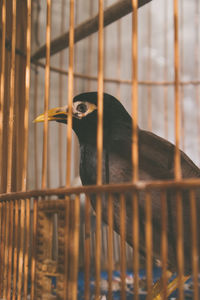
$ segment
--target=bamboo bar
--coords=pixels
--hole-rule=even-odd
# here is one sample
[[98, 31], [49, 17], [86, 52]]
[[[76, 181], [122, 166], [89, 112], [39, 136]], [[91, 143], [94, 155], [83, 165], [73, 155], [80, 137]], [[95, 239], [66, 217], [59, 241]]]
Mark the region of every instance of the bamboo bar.
[[120, 194], [120, 262], [121, 280], [121, 294], [120, 299], [125, 300], [126, 298], [126, 203], [125, 196], [124, 194]]
[[133, 225], [132, 223], [133, 230], [132, 228], [133, 235], [132, 240], [133, 238], [133, 262], [134, 280], [134, 295], [133, 299], [136, 300], [140, 299], [139, 298], [139, 219], [138, 200], [138, 196], [136, 192], [134, 192], [133, 195]]
[[[184, 27], [183, 29], [184, 21], [184, 4], [182, 0], [180, 3], [180, 24], [181, 30], [180, 39], [181, 43], [180, 48], [180, 77], [184, 76]], [[185, 125], [184, 106], [184, 86], [181, 86], [180, 89], [180, 120], [181, 124], [180, 128], [181, 132], [181, 148], [184, 152], [185, 150], [185, 135], [184, 133], [185, 129]]]
[[22, 291], [23, 281], [23, 271], [24, 251], [24, 239], [25, 235], [24, 231], [25, 227], [25, 201], [23, 198], [20, 202], [20, 233], [19, 231], [20, 237], [20, 241], [19, 258], [18, 276], [17, 294], [17, 300], [21, 300]]
[[0, 265], [0, 297], [3, 297], [2, 293], [4, 285], [4, 266], [5, 252], [6, 234], [5, 235], [6, 228], [6, 203], [4, 202], [2, 202], [2, 224], [1, 228], [2, 232], [1, 242], [0, 249], [0, 258], [2, 263]]
[[90, 298], [90, 245], [91, 237], [90, 230], [91, 232], [90, 211], [90, 199], [88, 195], [86, 195], [85, 214], [85, 236], [84, 255], [84, 297], [85, 300], [89, 300]]
[[[5, 51], [6, 31], [6, 0], [3, 0], [2, 3], [2, 9], [1, 13], [2, 23], [2, 27], [1, 46], [1, 62], [0, 89], [0, 164], [2, 167], [3, 157], [3, 117], [4, 107], [5, 87], [4, 88], [5, 80]], [[0, 175], [0, 192], [3, 192], [3, 168], [1, 168]]]
[[[62, 186], [62, 172], [63, 154], [63, 145], [62, 132], [62, 128], [61, 124], [58, 124], [58, 137], [59, 141], [58, 142], [59, 146], [58, 157], [58, 166], [59, 182], [59, 186]], [[59, 93], [59, 107], [62, 107], [63, 105], [63, 86], [64, 88], [63, 81], [63, 77], [61, 73], [60, 72], [58, 77]], [[61, 7], [61, 14], [60, 33], [62, 34], [64, 31], [64, 26], [65, 8], [65, 0], [62, 0]], [[64, 54], [62, 51], [59, 55], [59, 68], [61, 69], [63, 65], [64, 61]], [[51, 71], [51, 66], [50, 69]]]
[[[90, 76], [92, 67], [92, 59], [93, 43], [93, 39], [92, 35], [88, 37], [88, 61], [87, 70], [87, 74], [89, 74], [89, 77], [93, 77], [94, 76]], [[94, 2], [92, 1], [90, 1], [90, 17], [92, 17], [93, 13], [94, 6]], [[91, 90], [91, 79], [88, 79], [88, 81], [87, 90]], [[78, 78], [76, 75], [77, 74], [75, 71], [74, 76]], [[96, 81], [98, 78], [99, 77], [96, 77]]]
[[10, 98], [9, 96], [10, 101], [9, 106], [9, 110], [8, 139], [8, 151], [7, 172], [7, 184], [6, 189], [7, 193], [11, 191], [12, 170], [12, 157], [13, 137], [13, 126], [14, 110], [14, 106], [15, 94], [14, 96], [15, 88], [15, 57], [16, 37], [16, 0], [13, 0], [12, 11], [12, 40], [11, 59], [10, 80]]
[[104, 73], [103, 66], [103, 51], [104, 47], [103, 38], [103, 22], [104, 18], [103, 11], [103, 4], [102, 0], [99, 0], [99, 23], [98, 44], [98, 106], [97, 104], [98, 110], [98, 117], [97, 138], [97, 185], [101, 185], [102, 183], [102, 164], [103, 156], [102, 158], [103, 148], [103, 88], [104, 90], [103, 81], [103, 71]]
[[[181, 179], [181, 174], [180, 151], [180, 105], [179, 82], [179, 48], [178, 25], [178, 0], [174, 0], [174, 7], [173, 5], [174, 13], [174, 71], [175, 87], [174, 85], [175, 91], [175, 151], [174, 164], [175, 180]], [[184, 300], [183, 285], [184, 260], [183, 251], [183, 232], [182, 213], [183, 209], [182, 208], [182, 200], [180, 191], [176, 191], [177, 223], [177, 251], [178, 273], [178, 280], [179, 296], [179, 300]]]
[[[35, 187], [37, 190], [39, 186], [38, 173], [38, 157], [37, 144], [38, 136], [37, 125], [35, 122], [34, 127], [34, 163], [34, 171], [35, 183]], [[34, 75], [35, 80], [34, 81], [34, 115], [36, 116], [38, 112], [37, 113], [38, 103], [38, 69], [36, 66], [35, 73], [35, 77]]]
[[[132, 0], [132, 6], [133, 10], [132, 17], [132, 108], [133, 124], [132, 122], [133, 130], [132, 155], [133, 175], [132, 181], [134, 184], [138, 179], [138, 138], [137, 134], [138, 112], [138, 10], [137, 12], [138, 5], [138, 0]], [[133, 225], [132, 223], [133, 229], [133, 253], [134, 257], [133, 260], [134, 282], [134, 299], [137, 300], [139, 299], [138, 293], [139, 291], [139, 227], [138, 216], [139, 218], [138, 211], [138, 199], [136, 194], [134, 192], [133, 199]]]
[[[103, 87], [103, 71], [104, 73], [103, 66], [103, 37], [104, 39], [103, 32], [104, 17], [103, 6], [103, 0], [99, 0], [98, 5], [99, 14], [98, 45], [98, 89], [97, 118], [98, 118], [97, 135], [97, 185], [102, 185], [102, 173], [103, 151]], [[95, 265], [96, 269], [95, 292], [95, 300], [99, 299], [100, 293], [100, 282], [101, 260], [101, 213], [102, 209], [101, 204], [102, 198], [99, 193], [96, 198], [96, 252]]]
[[138, 138], [137, 134], [138, 116], [138, 60], [138, 28], [138, 16], [137, 12], [138, 2], [137, 0], [132, 0], [133, 11], [132, 26], [132, 103], [133, 129], [133, 133], [132, 152], [133, 174], [133, 182], [138, 180]]
[[15, 300], [16, 298], [16, 293], [17, 279], [18, 261], [18, 240], [19, 220], [19, 202], [17, 199], [15, 202], [15, 218], [14, 235], [14, 250], [13, 267], [13, 282], [12, 299]]
[[194, 289], [194, 300], [198, 300], [199, 298], [198, 279], [198, 250], [197, 239], [198, 241], [197, 234], [197, 225], [196, 202], [196, 198], [194, 190], [190, 190], [190, 212], [191, 220], [190, 218], [191, 225], [191, 229], [192, 241], [191, 245], [192, 251], [192, 265]]
[[175, 112], [175, 155], [174, 162], [175, 174], [175, 178], [176, 180], [181, 178], [181, 174], [180, 155], [180, 107], [179, 80], [179, 50], [178, 29], [178, 0], [174, 0], [174, 76], [175, 100], [174, 104]]
[[5, 247], [4, 254], [3, 271], [3, 298], [5, 298], [6, 300], [7, 294], [7, 285], [8, 267], [8, 261], [9, 243], [9, 204], [10, 203], [6, 202], [5, 209], [6, 216], [5, 229]]
[[[122, 37], [121, 39], [122, 34], [121, 31], [122, 33], [121, 26], [121, 20], [118, 20], [117, 25], [117, 29], [118, 35], [117, 40], [118, 44], [117, 45], [117, 77], [119, 80], [121, 72], [121, 71], [122, 49], [121, 50], [122, 44]], [[119, 81], [117, 84], [117, 97], [118, 99], [122, 98], [120, 96], [120, 90], [121, 86]], [[104, 78], [105, 83], [106, 82], [106, 78]]]
[[167, 248], [168, 244], [167, 235], [167, 206], [166, 191], [163, 190], [161, 193], [161, 206], [162, 222], [161, 227], [162, 225], [161, 238], [161, 248], [162, 266], [162, 294], [163, 300], [166, 300], [167, 298], [167, 279], [168, 281], [167, 274], [167, 261], [168, 253]]
[[[148, 42], [147, 40], [148, 48], [148, 57], [147, 70], [147, 74], [148, 80], [150, 80], [152, 71], [151, 60], [151, 53], [152, 49], [151, 48], [152, 28], [151, 8], [151, 5], [149, 5], [148, 10], [148, 33], [147, 31], [148, 37]], [[148, 118], [147, 123], [148, 121], [148, 125], [147, 127], [149, 131], [152, 131], [152, 88], [150, 84], [147, 88], [147, 100], [148, 114]]]
[[190, 179], [172, 180], [158, 181], [160, 180], [150, 181], [138, 181], [134, 183], [112, 184], [107, 184], [99, 186], [92, 185], [76, 187], [65, 188], [47, 189], [33, 190], [25, 192], [16, 192], [5, 194], [0, 194], [0, 201], [7, 201], [15, 199], [15, 200], [19, 199], [36, 197], [36, 198], [40, 197], [58, 195], [56, 196], [62, 195], [66, 195], [84, 193], [93, 194], [91, 193], [106, 192], [112, 192], [137, 191], [141, 190], [166, 189], [174, 189], [172, 190], [178, 189], [199, 188], [200, 184], [200, 178], [192, 178]]
[[96, 244], [95, 263], [95, 268], [96, 272], [95, 285], [95, 300], [99, 299], [100, 295], [100, 280], [101, 262], [101, 215], [102, 211], [101, 202], [102, 199], [100, 194], [97, 194], [96, 199]]
[[[164, 76], [164, 81], [167, 82], [168, 76], [168, 66], [167, 62], [168, 56], [168, 40], [167, 36], [168, 30], [168, 3], [166, 0], [164, 3], [164, 35], [163, 33], [164, 39], [164, 55], [165, 59]], [[168, 136], [168, 87], [167, 85], [163, 87], [164, 89], [164, 135], [167, 140]]]
[[77, 288], [78, 274], [79, 250], [79, 239], [80, 221], [80, 195], [76, 195], [74, 209], [74, 221], [73, 240], [74, 238], [73, 245], [73, 258], [72, 272], [72, 276], [71, 281], [72, 279], [71, 288], [71, 295], [70, 299], [75, 300], [77, 299]]
[[47, 160], [48, 140], [48, 111], [49, 99], [50, 79], [50, 48], [51, 28], [51, 0], [47, 0], [46, 24], [46, 41], [47, 45], [46, 50], [46, 55], [45, 76], [45, 86], [44, 107], [44, 118], [43, 139], [43, 149], [42, 168], [42, 188], [46, 188], [47, 172]]
[[[107, 8], [104, 12], [104, 21], [103, 25], [104, 27], [114, 22], [124, 16], [128, 14], [132, 11], [132, 0], [122, 0]], [[75, 28], [74, 37], [74, 41], [75, 43], [85, 38], [91, 34], [98, 31], [99, 21], [99, 17], [97, 14], [95, 17], [91, 18], [83, 23], [79, 25]], [[55, 54], [68, 47], [69, 45], [69, 32], [67, 32], [62, 35], [51, 42], [51, 55]], [[46, 49], [46, 45], [44, 45], [32, 55], [32, 60], [37, 60], [45, 57]], [[151, 1], [152, 0], [139, 0], [138, 3], [139, 3], [138, 7], [140, 7]]]
[[[7, 172], [7, 176], [6, 191], [7, 193], [11, 192], [12, 188], [12, 165], [13, 143], [13, 127], [14, 129], [13, 123], [14, 113], [15, 91], [15, 66], [16, 60], [15, 56], [16, 40], [16, 0], [12, 0], [12, 39], [11, 58], [10, 81], [10, 94], [9, 111], [8, 134], [8, 149]], [[9, 229], [8, 248], [8, 271], [6, 281], [7, 279], [7, 288], [6, 299], [11, 299], [11, 292], [12, 260], [12, 256], [13, 228], [13, 201], [12, 201], [8, 203], [9, 211], [10, 211], [9, 216], [9, 222], [7, 222], [8, 227], [10, 230]]]
[[[27, 20], [26, 43], [26, 62], [25, 85], [25, 98], [24, 121], [24, 149], [23, 162], [22, 177], [22, 181], [21, 185], [22, 187], [22, 191], [25, 191], [27, 187], [27, 173], [28, 151], [28, 136], [29, 130], [28, 132], [29, 126], [28, 128], [29, 120], [29, 103], [30, 81], [30, 67], [31, 45], [31, 0], [27, 0]], [[25, 244], [24, 267], [24, 274], [23, 283], [24, 291], [23, 296], [24, 294], [24, 299], [27, 299], [28, 287], [28, 282], [29, 260], [29, 250], [30, 222], [30, 199], [25, 199], [26, 203], [25, 228], [26, 228], [25, 232], [26, 236], [25, 240]]]
[[67, 138], [67, 154], [66, 159], [67, 163], [66, 168], [66, 187], [70, 186], [71, 176], [71, 156], [72, 136], [72, 107], [73, 99], [74, 81], [73, 77], [74, 69], [74, 22], [74, 1], [70, 0], [70, 32], [69, 36], [70, 40], [69, 49], [69, 68], [68, 73], [69, 71], [68, 78], [68, 105], [67, 132], [66, 130]]
[[[70, 187], [71, 181], [71, 157], [72, 135], [72, 104], [73, 100], [74, 80], [73, 76], [74, 70], [74, 61], [73, 63], [74, 57], [74, 1], [70, 0], [70, 18], [69, 23], [70, 21], [69, 28], [69, 53], [68, 86], [68, 115], [67, 124], [68, 124], [66, 132], [67, 143], [66, 164], [66, 181], [65, 185], [66, 187]], [[64, 291], [64, 299], [66, 300], [68, 296], [67, 293], [69, 285], [68, 275], [69, 257], [69, 242], [68, 244], [69, 238], [69, 218], [70, 214], [69, 210], [70, 208], [70, 201], [68, 197], [65, 197], [66, 205], [66, 213], [65, 236], [65, 258]]]
[[31, 300], [34, 300], [35, 298], [35, 275], [36, 257], [36, 243], [37, 225], [37, 218], [38, 204], [38, 200], [36, 197], [33, 202], [33, 227], [32, 240], [31, 265], [31, 293], [30, 291], [31, 296]]
[[176, 203], [177, 221], [177, 256], [178, 276], [178, 283], [179, 295], [179, 299], [182, 300], [184, 299], [184, 292], [183, 288], [184, 278], [184, 265], [183, 246], [183, 222], [182, 217], [183, 213], [182, 202], [181, 192], [180, 191], [176, 191], [176, 200], [175, 198]]
[[[194, 29], [196, 33], [195, 40], [195, 76], [197, 79], [200, 75], [200, 62], [199, 58], [200, 46], [200, 36], [199, 38], [200, 30], [200, 24], [199, 20], [200, 8], [199, 2], [200, 1], [196, 0], [195, 5], [196, 3], [194, 10], [195, 8], [195, 20]], [[195, 90], [195, 98], [197, 110], [197, 117], [198, 135], [197, 133], [198, 139], [198, 157], [200, 160], [200, 119], [199, 115], [200, 107], [200, 87], [196, 85]]]
[[13, 202], [12, 200], [9, 204], [9, 211], [10, 209], [9, 218], [9, 241], [8, 258], [8, 270], [7, 287], [7, 298], [5, 299], [11, 299], [12, 279], [12, 265], [13, 255], [12, 257], [13, 251], [13, 209], [14, 207]]
[[146, 195], [146, 201], [145, 205], [146, 211], [146, 251], [147, 254], [146, 259], [146, 263], [147, 281], [147, 300], [151, 300], [152, 298], [152, 282], [153, 284], [152, 275], [152, 259], [153, 255], [152, 250], [152, 209], [152, 201], [150, 192], [147, 192]]
[[113, 198], [112, 194], [109, 194], [108, 199], [108, 300], [112, 300], [112, 282], [113, 264]]

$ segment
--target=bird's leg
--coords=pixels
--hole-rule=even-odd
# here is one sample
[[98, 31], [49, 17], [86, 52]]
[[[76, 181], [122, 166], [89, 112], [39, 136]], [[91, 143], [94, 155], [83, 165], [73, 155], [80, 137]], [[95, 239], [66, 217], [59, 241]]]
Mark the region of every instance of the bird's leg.
[[[152, 292], [153, 296], [153, 300], [161, 300], [163, 299], [162, 284], [162, 279], [159, 279], [153, 286], [153, 290]], [[175, 277], [169, 284], [168, 282], [166, 293], [168, 294], [166, 295], [167, 297], [169, 296], [177, 289], [178, 285], [178, 277]], [[191, 276], [183, 276], [183, 283], [185, 283], [190, 277]], [[168, 278], [168, 280], [171, 276], [173, 274], [170, 272], [169, 271]]]

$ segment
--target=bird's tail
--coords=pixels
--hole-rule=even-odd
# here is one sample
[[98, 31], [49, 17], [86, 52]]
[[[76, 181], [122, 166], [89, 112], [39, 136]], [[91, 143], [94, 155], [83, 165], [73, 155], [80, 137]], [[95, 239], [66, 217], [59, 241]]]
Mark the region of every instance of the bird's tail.
[[[163, 288], [162, 279], [159, 279], [153, 286], [152, 295], [153, 295], [152, 299], [155, 300], [162, 300], [163, 298]], [[179, 280], [178, 277], [177, 277], [172, 280], [172, 281], [168, 283], [166, 290], [166, 294], [167, 298], [169, 296], [177, 289]], [[191, 276], [183, 276], [183, 283], [185, 283], [190, 277]]]

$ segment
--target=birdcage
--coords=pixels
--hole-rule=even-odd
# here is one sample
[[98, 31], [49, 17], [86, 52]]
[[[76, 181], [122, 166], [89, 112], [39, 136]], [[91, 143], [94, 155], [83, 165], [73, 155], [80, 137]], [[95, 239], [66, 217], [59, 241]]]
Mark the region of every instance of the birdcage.
[[[151, 0], [101, 0], [97, 1], [61, 0], [57, 1], [21, 0], [0, 0], [0, 45], [1, 49], [0, 76], [0, 282], [0, 299], [167, 299], [172, 292], [175, 299], [198, 299], [198, 261], [199, 251], [198, 234], [199, 170], [192, 161], [198, 166], [200, 157], [200, 64], [199, 60], [200, 46], [200, 5], [198, 0]], [[129, 164], [133, 169], [129, 180], [113, 181], [103, 179], [104, 141], [104, 92], [114, 96], [121, 102], [132, 117], [132, 143]], [[96, 170], [91, 170], [88, 164], [84, 168], [96, 172], [96, 184], [81, 184], [79, 176], [79, 142], [73, 131], [73, 97], [79, 93], [97, 91], [97, 128], [96, 151], [91, 159], [96, 156]], [[167, 141], [155, 137], [155, 144], [149, 144], [150, 133], [146, 134], [144, 150], [151, 164], [152, 176], [144, 168], [143, 172], [148, 175], [146, 179], [141, 178], [140, 144], [141, 140], [137, 125], [175, 144], [165, 147]], [[48, 121], [48, 110], [53, 107], [68, 106], [68, 125]], [[169, 175], [161, 174], [155, 162], [161, 151], [173, 152], [167, 166]], [[33, 123], [37, 116], [44, 112], [43, 124]], [[120, 151], [126, 153], [127, 149], [122, 142]], [[132, 206], [127, 205], [127, 196]], [[181, 148], [192, 160], [184, 155]], [[162, 156], [159, 161], [162, 167]], [[116, 169], [116, 174], [122, 169]]]

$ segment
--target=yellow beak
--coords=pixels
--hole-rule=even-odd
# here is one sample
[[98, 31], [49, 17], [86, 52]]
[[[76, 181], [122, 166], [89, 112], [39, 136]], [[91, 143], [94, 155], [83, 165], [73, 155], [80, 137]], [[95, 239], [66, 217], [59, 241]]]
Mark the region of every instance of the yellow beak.
[[[50, 121], [67, 121], [67, 117], [68, 113], [66, 107], [58, 107], [48, 110], [47, 115], [47, 120]], [[35, 123], [40, 122], [44, 122], [45, 120], [45, 113], [40, 115], [33, 121]]]

